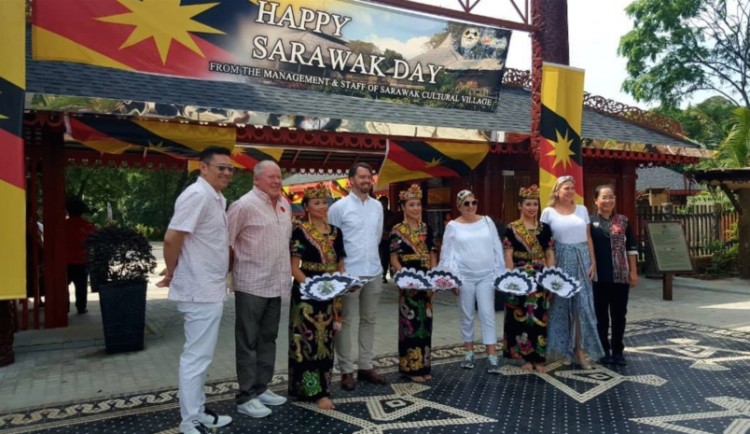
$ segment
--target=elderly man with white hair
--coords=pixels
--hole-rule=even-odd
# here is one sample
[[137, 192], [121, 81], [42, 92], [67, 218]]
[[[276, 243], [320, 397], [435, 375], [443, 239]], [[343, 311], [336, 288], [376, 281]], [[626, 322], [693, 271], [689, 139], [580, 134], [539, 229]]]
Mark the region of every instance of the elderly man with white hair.
[[282, 298], [289, 298], [291, 287], [291, 262], [289, 245], [292, 231], [291, 207], [282, 194], [282, 179], [280, 167], [274, 161], [266, 160], [257, 164], [254, 169], [254, 184], [251, 190], [230, 206], [228, 213], [229, 231], [229, 241], [233, 254], [233, 288], [235, 292], [236, 320], [235, 326], [236, 366], [239, 390], [236, 400], [238, 412], [256, 418], [268, 416], [272, 412], [268, 407], [286, 403], [286, 398], [273, 393], [267, 387], [273, 377]]

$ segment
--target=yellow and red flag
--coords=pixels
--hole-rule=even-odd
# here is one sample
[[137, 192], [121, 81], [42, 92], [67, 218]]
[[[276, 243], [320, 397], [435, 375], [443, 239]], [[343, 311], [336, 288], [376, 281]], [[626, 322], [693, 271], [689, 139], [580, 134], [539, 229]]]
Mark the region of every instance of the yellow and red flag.
[[564, 175], [573, 176], [576, 181], [576, 203], [583, 203], [583, 190], [582, 146], [581, 135], [584, 82], [584, 71], [557, 64], [543, 63], [541, 99], [542, 107], [540, 123], [540, 151], [539, 160], [540, 196], [543, 202], [550, 196], [552, 189], [557, 178]]
[[382, 187], [395, 182], [436, 177], [465, 177], [483, 161], [489, 151], [489, 143], [462, 143], [431, 140], [397, 141], [389, 140], [387, 144], [386, 157], [378, 177], [378, 187]]
[[24, 107], [25, 71], [25, 0], [2, 0], [0, 6], [0, 78], [0, 201], [3, 205], [3, 210], [0, 214], [0, 279], [0, 300], [20, 299], [26, 297], [25, 189], [24, 156], [22, 133], [22, 116]]

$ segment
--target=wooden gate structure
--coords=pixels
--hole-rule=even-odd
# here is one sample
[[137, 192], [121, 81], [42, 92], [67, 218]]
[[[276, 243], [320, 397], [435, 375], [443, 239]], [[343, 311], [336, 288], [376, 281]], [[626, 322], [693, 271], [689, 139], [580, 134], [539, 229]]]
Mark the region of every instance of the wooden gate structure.
[[[567, 15], [564, 0], [509, 0], [520, 14], [517, 22], [473, 15], [467, 1], [463, 11], [453, 11], [404, 0], [381, 0], [377, 3], [530, 33], [532, 40], [532, 71], [506, 70], [500, 95], [503, 107], [495, 113], [481, 113], [452, 109], [419, 107], [374, 100], [353, 101], [350, 97], [300, 90], [275, 88], [258, 84], [205, 82], [68, 63], [31, 60], [27, 53], [27, 86], [23, 122], [24, 154], [21, 162], [28, 179], [28, 201], [35, 207], [37, 186], [41, 186], [44, 232], [43, 278], [30, 277], [37, 295], [41, 284], [47, 300], [42, 319], [37, 311], [24, 311], [22, 317], [33, 319], [31, 323], [17, 323], [21, 328], [66, 327], [68, 302], [64, 263], [58, 260], [64, 251], [64, 169], [67, 164], [93, 165], [108, 164], [184, 170], [186, 162], [143, 150], [116, 155], [97, 152], [66, 140], [66, 121], [129, 122], [151, 120], [179, 127], [186, 124], [213, 128], [230, 126], [236, 130], [236, 144], [241, 147], [276, 147], [284, 150], [278, 162], [284, 170], [306, 173], [343, 173], [353, 162], [366, 161], [379, 169], [389, 140], [439, 139], [459, 145], [468, 141], [489, 144], [489, 156], [465, 179], [435, 179], [423, 182], [423, 188], [448, 190], [451, 198], [464, 187], [472, 187], [483, 206], [482, 213], [507, 221], [517, 218], [516, 193], [519, 186], [538, 181], [540, 90], [542, 60], [568, 64]], [[605, 182], [616, 185], [617, 207], [635, 222], [636, 168], [641, 165], [692, 164], [707, 155], [685, 137], [678, 122], [607, 99], [587, 94], [584, 101], [582, 141], [587, 206], [592, 204], [594, 187]], [[158, 113], [160, 106], [169, 109], [191, 107], [192, 119], [169, 117]], [[32, 260], [40, 257], [35, 252], [33, 209], [28, 209], [28, 234]], [[117, 114], [96, 111], [100, 100], [125, 109]], [[308, 126], [277, 121], [301, 117], [319, 120]], [[63, 96], [88, 101], [84, 106], [60, 105]], [[452, 200], [435, 208], [447, 207], [455, 212]], [[327, 128], [331, 121], [348, 128]], [[221, 119], [211, 118], [212, 113], [222, 113]], [[400, 186], [393, 184], [390, 192], [397, 192]], [[248, 123], [249, 118], [265, 121]], [[30, 308], [22, 301], [21, 310]]]

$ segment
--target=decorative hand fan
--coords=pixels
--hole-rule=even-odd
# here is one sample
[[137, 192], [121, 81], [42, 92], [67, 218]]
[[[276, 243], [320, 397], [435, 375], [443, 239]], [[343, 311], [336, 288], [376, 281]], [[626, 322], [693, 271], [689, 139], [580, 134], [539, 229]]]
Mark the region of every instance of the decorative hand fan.
[[462, 284], [461, 280], [451, 272], [442, 270], [431, 270], [426, 273], [426, 277], [430, 283], [430, 287], [435, 291], [450, 290], [450, 289], [459, 288]]
[[546, 268], [537, 276], [537, 283], [544, 288], [558, 296], [565, 298], [570, 298], [581, 290], [582, 286], [581, 282], [568, 274], [561, 269], [556, 267], [552, 267]]
[[394, 281], [397, 286], [402, 289], [431, 290], [432, 288], [430, 281], [424, 272], [416, 270], [412, 268], [401, 268], [403, 269], [395, 274]]
[[325, 274], [305, 279], [304, 283], [300, 285], [301, 298], [306, 300], [327, 301], [344, 294], [353, 288], [361, 287], [361, 282], [354, 277], [344, 274], [337, 273], [332, 274], [326, 273]]
[[536, 290], [536, 282], [525, 272], [518, 270], [510, 270], [505, 272], [495, 279], [494, 286], [496, 290], [510, 294], [520, 296], [528, 295]]

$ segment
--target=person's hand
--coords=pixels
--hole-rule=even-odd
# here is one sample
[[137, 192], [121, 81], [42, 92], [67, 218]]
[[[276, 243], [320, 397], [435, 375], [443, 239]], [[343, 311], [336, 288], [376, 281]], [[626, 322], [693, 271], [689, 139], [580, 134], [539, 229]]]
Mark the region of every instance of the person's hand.
[[160, 288], [169, 287], [170, 281], [171, 283], [172, 278], [170, 277], [165, 276], [162, 280], [156, 283], [156, 286]]
[[459, 296], [460, 294], [460, 288], [453, 288], [452, 291], [455, 296]]
[[167, 270], [169, 269], [165, 268], [159, 273], [159, 275], [164, 276], [162, 280], [156, 283], [156, 287], [162, 288], [169, 287], [169, 285], [172, 279], [172, 274]]
[[589, 280], [593, 280], [596, 274], [596, 264], [594, 263], [592, 263], [589, 268], [588, 273], [588, 278]]
[[629, 280], [629, 284], [631, 288], [637, 286], [639, 282], [639, 278], [637, 272], [635, 271], [631, 271], [630, 274]]

